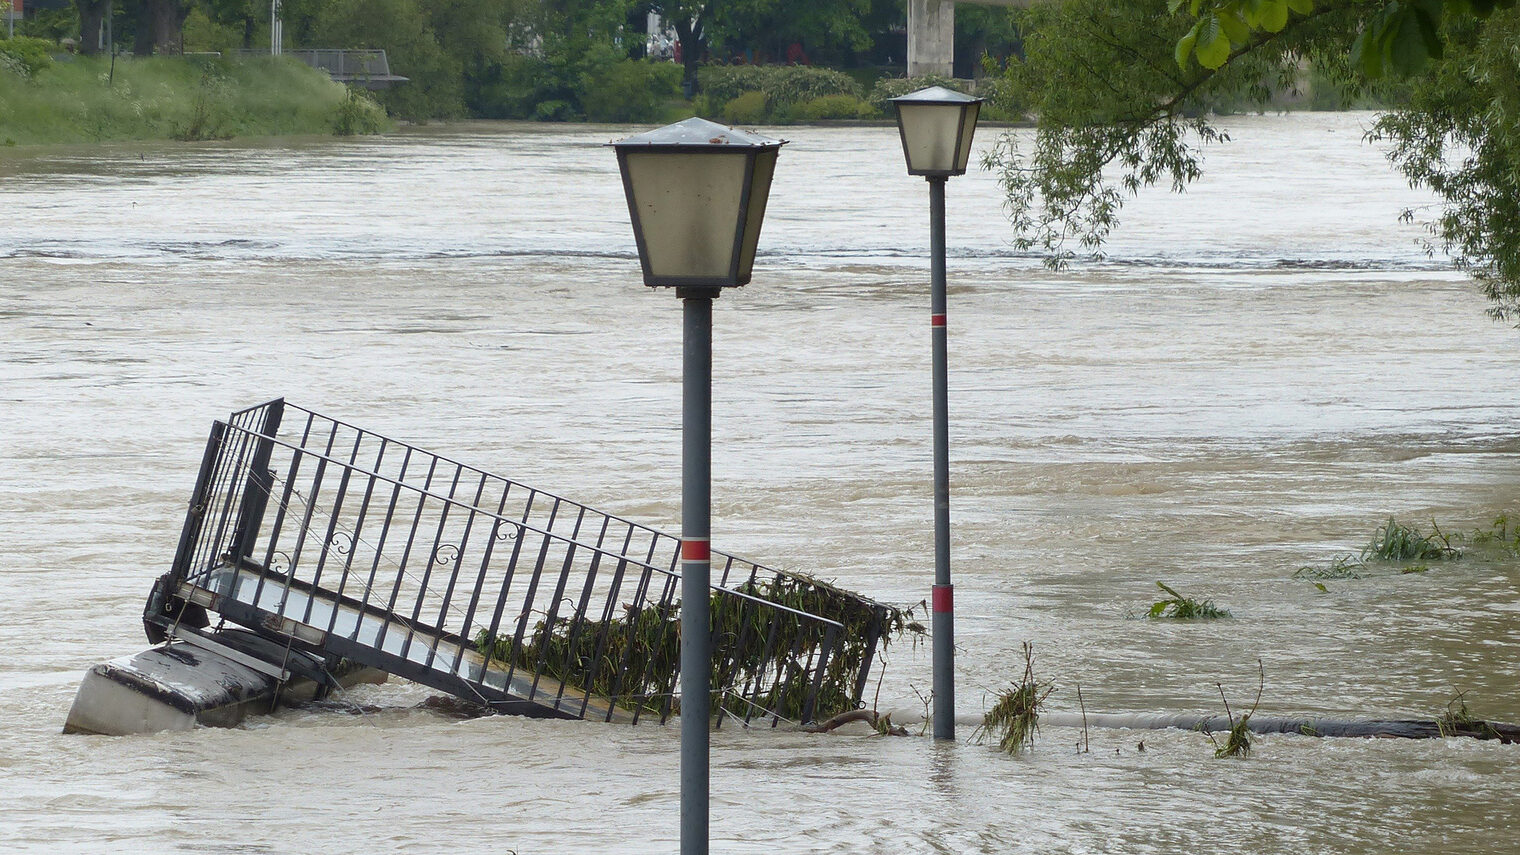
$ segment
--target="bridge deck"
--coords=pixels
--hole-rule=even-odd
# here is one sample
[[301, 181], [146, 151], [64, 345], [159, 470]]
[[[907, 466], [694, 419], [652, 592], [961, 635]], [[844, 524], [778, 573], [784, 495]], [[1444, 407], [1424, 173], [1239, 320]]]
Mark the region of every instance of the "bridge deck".
[[[570, 717], [632, 723], [635, 713], [575, 687], [560, 683], [551, 676], [517, 668], [510, 675], [502, 662], [492, 660], [490, 668], [475, 647], [445, 632], [366, 608], [323, 589], [305, 590], [276, 577], [245, 568], [222, 567], [210, 574], [208, 587], [182, 582], [178, 593], [187, 601], [219, 610], [225, 609], [228, 600], [248, 606], [278, 621], [278, 614], [296, 626], [287, 626], [286, 633], [296, 638], [338, 637], [437, 672], [489, 687], [513, 698], [534, 702]], [[491, 699], [478, 697], [483, 705]]]

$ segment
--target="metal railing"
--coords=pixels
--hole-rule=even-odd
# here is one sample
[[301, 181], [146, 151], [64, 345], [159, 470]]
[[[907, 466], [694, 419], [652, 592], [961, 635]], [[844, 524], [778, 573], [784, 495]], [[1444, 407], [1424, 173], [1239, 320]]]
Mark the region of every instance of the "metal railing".
[[325, 70], [336, 79], [359, 79], [367, 77], [383, 78], [391, 75], [386, 50], [360, 49], [290, 49], [282, 52], [286, 55], [295, 58], [313, 67]]
[[[386, 49], [341, 49], [297, 48], [281, 50], [281, 55], [293, 58], [313, 68], [325, 71], [338, 82], [382, 85], [404, 82], [409, 78], [391, 74]], [[241, 57], [268, 56], [270, 51], [245, 49], [238, 52]]]
[[[679, 538], [278, 400], [232, 414], [212, 428], [173, 567], [163, 586], [171, 594], [280, 641], [332, 657], [346, 658], [506, 711], [534, 715], [635, 721], [652, 714], [662, 722], [678, 711], [679, 633]], [[878, 643], [897, 614], [893, 609], [818, 582], [715, 552], [712, 595], [714, 707], [721, 717], [804, 721], [858, 707]], [[146, 618], [172, 632], [177, 616], [150, 603]], [[809, 607], [834, 612], [839, 619], [809, 613]]]

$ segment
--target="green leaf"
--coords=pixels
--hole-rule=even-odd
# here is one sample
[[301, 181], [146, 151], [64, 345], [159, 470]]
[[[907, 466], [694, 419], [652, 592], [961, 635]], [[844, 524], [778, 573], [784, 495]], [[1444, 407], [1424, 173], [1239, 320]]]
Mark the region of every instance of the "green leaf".
[[1276, 33], [1281, 31], [1286, 25], [1288, 18], [1288, 9], [1287, 0], [1268, 0], [1263, 4], [1261, 16], [1261, 27], [1269, 32]]
[[1233, 10], [1225, 10], [1219, 16], [1221, 26], [1232, 45], [1244, 45], [1249, 38], [1250, 30], [1245, 21]]
[[1313, 0], [1288, 0], [1288, 6], [1292, 11], [1301, 15], [1307, 15], [1313, 12], [1314, 4]]
[[1225, 34], [1217, 16], [1211, 15], [1200, 20], [1202, 26], [1197, 41], [1196, 54], [1201, 65], [1211, 69], [1219, 69], [1228, 60], [1231, 48], [1230, 40]]
[[1168, 9], [1171, 14], [1176, 14], [1188, 0], [1168, 0]]
[[1444, 46], [1439, 30], [1439, 24], [1442, 12], [1441, 7], [1442, 0], [1423, 0], [1415, 9], [1414, 17], [1418, 20], [1420, 34], [1425, 46], [1426, 54], [1429, 58], [1439, 59], [1443, 56]]
[[1354, 41], [1351, 47], [1349, 57], [1352, 67], [1359, 68], [1364, 75], [1371, 79], [1380, 78], [1382, 71], [1381, 58], [1374, 38], [1371, 37], [1371, 27], [1362, 30]]
[[1420, 17], [1412, 7], [1405, 7], [1397, 22], [1389, 40], [1389, 46], [1385, 53], [1391, 61], [1392, 66], [1398, 74], [1408, 76], [1420, 70], [1430, 56]]
[[1203, 21], [1198, 21], [1178, 42], [1175, 49], [1175, 58], [1180, 69], [1186, 70], [1189, 57], [1192, 53]]

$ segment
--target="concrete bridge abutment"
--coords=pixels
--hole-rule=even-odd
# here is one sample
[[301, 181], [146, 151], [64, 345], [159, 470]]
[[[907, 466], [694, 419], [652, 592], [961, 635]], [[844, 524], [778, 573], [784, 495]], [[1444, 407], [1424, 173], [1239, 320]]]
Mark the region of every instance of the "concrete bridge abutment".
[[[953, 77], [954, 41], [954, 11], [957, 0], [908, 0], [907, 75], [911, 78], [930, 74]], [[980, 5], [1027, 7], [1032, 0], [962, 0]]]

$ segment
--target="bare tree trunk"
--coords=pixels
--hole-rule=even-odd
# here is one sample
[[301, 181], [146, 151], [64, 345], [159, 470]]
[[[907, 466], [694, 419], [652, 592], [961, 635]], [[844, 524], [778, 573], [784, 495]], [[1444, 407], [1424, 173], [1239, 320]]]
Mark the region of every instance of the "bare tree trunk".
[[698, 88], [697, 73], [701, 58], [706, 49], [703, 13], [699, 13], [696, 17], [689, 19], [675, 19], [674, 24], [682, 54], [682, 61], [684, 72], [682, 87], [685, 96], [689, 98], [695, 94]]
[[101, 51], [103, 28], [110, 0], [75, 0], [80, 20], [80, 52], [87, 55], [95, 55]]
[[180, 0], [143, 0], [140, 6], [136, 40], [133, 53], [137, 56], [147, 56], [156, 53], [169, 55], [183, 53], [182, 24], [188, 10]]

